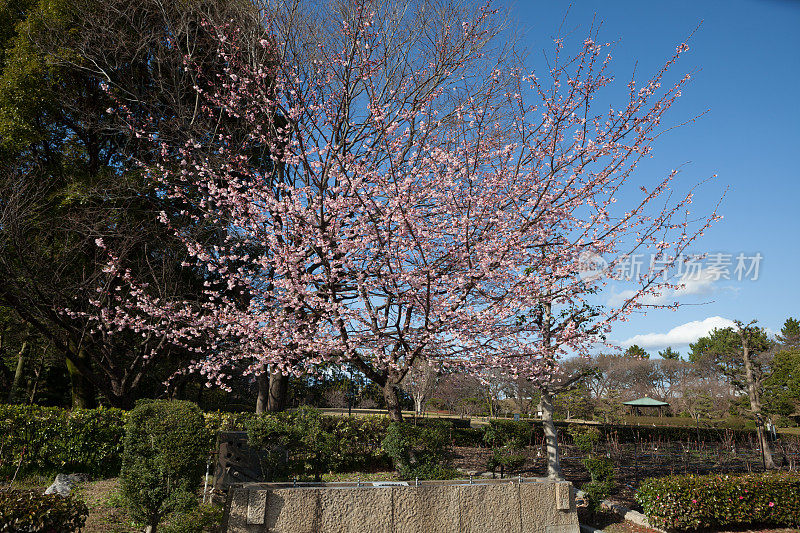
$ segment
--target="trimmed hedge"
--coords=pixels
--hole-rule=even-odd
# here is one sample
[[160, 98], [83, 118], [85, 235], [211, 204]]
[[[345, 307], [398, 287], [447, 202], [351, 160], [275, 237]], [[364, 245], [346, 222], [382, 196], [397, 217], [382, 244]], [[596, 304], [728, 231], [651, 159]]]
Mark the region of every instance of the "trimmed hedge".
[[[21, 460], [21, 473], [34, 472], [45, 474], [52, 474], [66, 471], [87, 473], [94, 477], [113, 477], [119, 474], [122, 463], [125, 427], [129, 412], [113, 408], [81, 409], [0, 404], [0, 478], [12, 476]], [[219, 430], [243, 430], [256, 415], [252, 413], [211, 412], [203, 414], [205, 421], [205, 436], [212, 448]]]
[[642, 506], [645, 514], [654, 526], [672, 530], [692, 530], [733, 526], [800, 526], [800, 472], [776, 472], [774, 473], [739, 475], [674, 476], [645, 479], [634, 497]]
[[45, 495], [30, 491], [12, 490], [0, 490], [0, 532], [53, 533], [66, 533], [78, 531], [83, 527], [88, 516], [89, 511], [87, 505], [82, 501], [72, 496], [64, 497], [57, 495]]
[[352, 418], [324, 416], [314, 409], [305, 407], [291, 412], [253, 416], [248, 423], [248, 436], [250, 445], [265, 452], [268, 463], [263, 470], [270, 473], [271, 480], [282, 480], [294, 476], [319, 478], [325, 472], [345, 472], [389, 466], [388, 457], [381, 451], [381, 442], [386, 433], [389, 422], [386, 417], [356, 417]]
[[34, 470], [44, 473], [69, 471], [85, 472], [95, 476], [117, 475], [121, 465], [125, 419], [127, 413], [121, 410], [105, 408], [68, 410], [52, 407], [0, 405], [0, 477], [12, 474], [21, 460], [22, 472]]

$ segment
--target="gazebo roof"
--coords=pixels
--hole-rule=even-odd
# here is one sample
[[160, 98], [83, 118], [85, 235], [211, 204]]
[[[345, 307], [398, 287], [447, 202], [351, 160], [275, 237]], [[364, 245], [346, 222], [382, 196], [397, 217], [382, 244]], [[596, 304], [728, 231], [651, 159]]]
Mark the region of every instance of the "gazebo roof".
[[626, 405], [641, 407], [657, 407], [668, 406], [668, 403], [653, 399], [648, 397], [642, 398], [622, 403]]

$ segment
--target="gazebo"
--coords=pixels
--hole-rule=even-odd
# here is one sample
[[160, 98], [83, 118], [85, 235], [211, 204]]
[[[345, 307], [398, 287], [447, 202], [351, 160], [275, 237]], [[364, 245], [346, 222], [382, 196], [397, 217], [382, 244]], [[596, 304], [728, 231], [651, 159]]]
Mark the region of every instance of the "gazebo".
[[631, 414], [640, 415], [640, 408], [654, 408], [658, 409], [659, 416], [663, 415], [663, 407], [670, 405], [667, 403], [647, 397], [642, 398], [622, 403], [631, 407]]

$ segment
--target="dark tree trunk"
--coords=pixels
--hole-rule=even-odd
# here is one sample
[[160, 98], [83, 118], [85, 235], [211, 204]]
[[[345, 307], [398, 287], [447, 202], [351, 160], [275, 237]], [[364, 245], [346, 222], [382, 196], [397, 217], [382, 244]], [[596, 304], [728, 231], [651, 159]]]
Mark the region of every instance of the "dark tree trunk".
[[255, 414], [262, 414], [266, 411], [269, 393], [269, 375], [266, 370], [256, 377], [257, 391], [257, 398], [255, 410]]
[[403, 419], [401, 410], [398, 385], [388, 380], [383, 387], [383, 394], [385, 399], [390, 420], [397, 422], [402, 422]]
[[182, 375], [172, 379], [169, 384], [168, 391], [168, 395], [171, 400], [183, 400], [185, 396], [186, 387], [188, 382], [188, 376]]
[[8, 394], [8, 400], [10, 403], [18, 401], [20, 386], [22, 382], [22, 378], [24, 373], [25, 363], [25, 351], [26, 351], [28, 342], [26, 340], [23, 344], [18, 354], [18, 359], [15, 373]]
[[285, 410], [287, 405], [287, 401], [289, 377], [279, 372], [275, 372], [269, 375], [269, 387], [267, 407], [267, 412], [280, 412]]
[[[71, 385], [72, 408], [92, 408], [96, 407], [96, 389], [86, 376], [79, 370], [80, 363], [86, 365], [90, 364], [87, 354], [83, 349], [79, 349], [77, 354], [71, 353], [67, 354], [66, 358], [66, 366], [70, 377]], [[113, 403], [113, 398], [108, 399]]]

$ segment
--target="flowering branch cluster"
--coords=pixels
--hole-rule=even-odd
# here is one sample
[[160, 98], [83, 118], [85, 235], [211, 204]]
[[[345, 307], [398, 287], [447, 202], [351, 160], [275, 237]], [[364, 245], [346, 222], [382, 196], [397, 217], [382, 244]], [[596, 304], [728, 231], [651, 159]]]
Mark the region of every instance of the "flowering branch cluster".
[[[174, 213], [162, 213], [162, 222], [173, 225], [193, 259], [184, 266], [203, 271], [207, 279], [200, 305], [157, 301], [144, 290], [126, 291], [127, 305], [99, 300], [98, 327], [163, 330], [168, 342], [190, 347], [199, 354], [194, 366], [220, 382], [232, 362], [246, 360], [253, 372], [269, 364], [285, 372], [309, 372], [327, 361], [348, 361], [386, 390], [395, 388], [418, 357], [433, 355], [445, 364], [500, 368], [517, 375], [544, 376], [553, 371], [553, 361], [565, 351], [585, 352], [610, 325], [641, 306], [642, 298], [672, 287], [661, 275], [717, 216], [713, 214], [694, 224], [688, 215], [692, 194], [675, 197], [671, 188], [677, 170], [648, 185], [634, 183], [634, 170], [663, 130], [662, 119], [690, 77], [667, 84], [666, 74], [688, 47], [684, 44], [650, 80], [631, 84], [623, 106], [595, 112], [597, 94], [611, 83], [609, 47], [587, 39], [575, 56], [564, 59], [561, 40], [545, 78], [498, 57], [494, 46], [499, 29], [497, 12], [486, 6], [472, 13], [450, 3], [436, 12], [392, 9], [367, 0], [352, 0], [321, 14], [311, 9], [304, 22], [291, 10], [274, 12], [264, 20], [269, 35], [255, 52], [242, 44], [235, 29], [218, 28], [223, 72], [197, 84], [201, 112], [215, 119], [217, 129], [178, 147], [161, 140], [142, 123], [133, 126], [161, 146], [161, 158], [146, 169], [164, 195], [183, 207]], [[613, 308], [592, 308], [588, 300], [607, 280], [582, 278], [578, 260], [586, 251], [616, 260], [643, 248], [658, 251], [666, 260], [639, 277], [640, 290]], [[117, 272], [128, 286], [136, 282]]]

